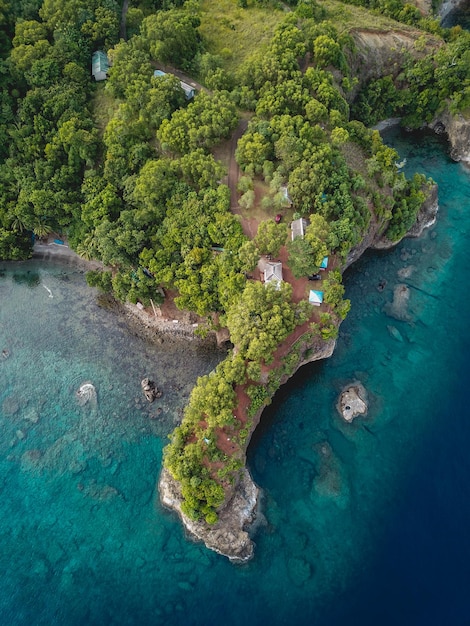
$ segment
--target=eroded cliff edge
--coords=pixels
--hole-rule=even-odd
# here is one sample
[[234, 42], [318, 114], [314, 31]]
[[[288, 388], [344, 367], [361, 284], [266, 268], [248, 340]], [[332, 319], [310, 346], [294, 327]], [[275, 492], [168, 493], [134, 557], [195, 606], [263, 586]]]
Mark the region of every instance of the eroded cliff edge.
[[[215, 525], [209, 525], [203, 521], [193, 521], [181, 512], [182, 497], [180, 485], [166, 469], [162, 470], [158, 485], [161, 501], [167, 507], [177, 512], [186, 530], [192, 538], [203, 541], [207, 547], [228, 558], [233, 562], [242, 563], [252, 558], [254, 551], [254, 544], [250, 535], [250, 528], [256, 519], [259, 499], [259, 489], [254, 482], [246, 467], [242, 470], [239, 482], [235, 485], [230, 498], [223, 508], [218, 511], [219, 519]], [[285, 383], [299, 368], [308, 363], [330, 357], [333, 353], [336, 344], [336, 340], [320, 341], [312, 347], [310, 341], [300, 342], [299, 360], [292, 374], [282, 376], [281, 385]], [[252, 434], [258, 425], [265, 407], [265, 404], [254, 416], [250, 434], [244, 450], [245, 456]]]
[[439, 134], [446, 133], [450, 144], [450, 157], [455, 161], [461, 161], [470, 164], [470, 120], [460, 113], [452, 114], [446, 109], [430, 124], [430, 128]]

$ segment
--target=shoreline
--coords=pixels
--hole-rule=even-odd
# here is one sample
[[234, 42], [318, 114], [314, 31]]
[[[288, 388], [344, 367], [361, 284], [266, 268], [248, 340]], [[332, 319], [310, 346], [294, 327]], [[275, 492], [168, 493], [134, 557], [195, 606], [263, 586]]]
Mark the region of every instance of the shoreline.
[[102, 269], [104, 266], [100, 261], [88, 260], [81, 257], [66, 244], [58, 244], [53, 242], [47, 242], [35, 241], [33, 247], [32, 260], [55, 261], [61, 262], [85, 270], [95, 270]]
[[[199, 337], [195, 331], [199, 325], [180, 319], [176, 320], [158, 317], [138, 306], [128, 302], [122, 303], [116, 300], [113, 295], [100, 292], [103, 297], [109, 296], [108, 303], [110, 308], [123, 317], [131, 332], [153, 343], [161, 344], [170, 339], [174, 342], [181, 341], [189, 341], [203, 348], [218, 351], [224, 350], [217, 343], [216, 335], [214, 331], [209, 332], [206, 338]], [[31, 260], [60, 263], [70, 267], [74, 267], [82, 271], [101, 270], [105, 267], [102, 262], [94, 260], [88, 260], [81, 257], [66, 244], [58, 244], [51, 241], [45, 242], [35, 241]]]

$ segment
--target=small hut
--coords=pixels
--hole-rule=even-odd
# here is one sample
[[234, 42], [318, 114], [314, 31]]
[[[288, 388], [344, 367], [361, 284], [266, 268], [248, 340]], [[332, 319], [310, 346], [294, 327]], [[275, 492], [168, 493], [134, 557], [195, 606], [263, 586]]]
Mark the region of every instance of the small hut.
[[319, 268], [321, 270], [326, 270], [328, 266], [328, 256], [325, 256], [322, 260], [322, 261]]
[[107, 73], [109, 69], [109, 61], [107, 55], [104, 51], [99, 50], [94, 52], [92, 56], [92, 75], [95, 79], [95, 81], [101, 81], [107, 79]]
[[[180, 80], [180, 85], [184, 92], [187, 100], [189, 100], [193, 98], [195, 94], [195, 91], [193, 87], [183, 81]], [[154, 77], [161, 77], [166, 75], [166, 73], [161, 70], [155, 70], [154, 73]]]

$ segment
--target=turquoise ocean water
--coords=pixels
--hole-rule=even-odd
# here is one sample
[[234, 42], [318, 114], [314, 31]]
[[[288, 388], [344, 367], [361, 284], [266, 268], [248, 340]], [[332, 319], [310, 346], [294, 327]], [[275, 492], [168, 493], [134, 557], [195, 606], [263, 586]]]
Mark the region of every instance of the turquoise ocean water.
[[[228, 625], [407, 625], [468, 624], [467, 591], [470, 569], [470, 456], [470, 412], [467, 391], [470, 368], [470, 307], [468, 235], [470, 228], [470, 176], [466, 168], [447, 159], [445, 145], [433, 135], [404, 135], [393, 129], [385, 138], [407, 159], [406, 172], [423, 171], [440, 183], [439, 222], [418, 240], [407, 240], [391, 252], [368, 254], [346, 273], [345, 282], [353, 309], [342, 327], [337, 349], [332, 359], [305, 367], [277, 394], [249, 448], [249, 467], [263, 491], [264, 519], [256, 532], [256, 557], [244, 566], [232, 566], [227, 560], [186, 539], [177, 518], [161, 508], [156, 491], [162, 449], [197, 376], [210, 370], [220, 357], [186, 346], [149, 346], [132, 336], [116, 315], [97, 305], [96, 293], [86, 287], [82, 273], [49, 264], [3, 264], [0, 279], [0, 349], [7, 348], [11, 355], [0, 363], [0, 624]], [[343, 385], [360, 379], [370, 395], [369, 416], [350, 425], [340, 421], [334, 406]], [[411, 291], [406, 321], [389, 316], [394, 286], [405, 282]], [[140, 379], [149, 374], [164, 389], [164, 397], [151, 406], [141, 401]], [[80, 407], [75, 391], [88, 380], [96, 386], [97, 398]], [[380, 281], [387, 281], [384, 291], [376, 289]]]

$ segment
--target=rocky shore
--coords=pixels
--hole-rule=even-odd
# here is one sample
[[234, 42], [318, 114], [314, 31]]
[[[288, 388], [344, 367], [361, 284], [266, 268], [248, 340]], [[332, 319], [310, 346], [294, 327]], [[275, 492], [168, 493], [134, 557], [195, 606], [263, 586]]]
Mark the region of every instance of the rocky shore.
[[180, 484], [174, 480], [167, 470], [162, 470], [158, 484], [161, 501], [164, 505], [178, 513], [185, 528], [192, 538], [203, 541], [207, 547], [228, 558], [235, 563], [242, 563], [251, 559], [254, 552], [254, 545], [247, 530], [255, 520], [258, 501], [259, 490], [253, 481], [247, 469], [245, 467], [233, 496], [229, 502], [219, 514], [219, 520], [214, 526], [209, 526], [204, 522], [191, 520], [181, 512], [180, 506], [182, 499]]
[[121, 304], [117, 303], [121, 310], [125, 318], [128, 325], [133, 332], [152, 342], [161, 344], [165, 342], [174, 341], [189, 341], [198, 345], [206, 349], [217, 349], [217, 341], [215, 332], [209, 332], [206, 337], [202, 338], [196, 334], [197, 326], [192, 323], [181, 320], [171, 320], [161, 317], [157, 317], [144, 309], [130, 303]]

